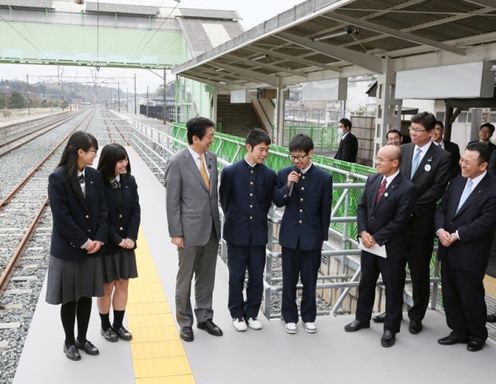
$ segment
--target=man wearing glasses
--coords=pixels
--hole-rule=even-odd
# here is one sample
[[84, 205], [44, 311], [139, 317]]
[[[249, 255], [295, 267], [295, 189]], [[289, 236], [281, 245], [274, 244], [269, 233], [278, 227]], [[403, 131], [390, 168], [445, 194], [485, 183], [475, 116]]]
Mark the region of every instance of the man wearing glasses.
[[309, 333], [318, 332], [315, 324], [316, 312], [316, 283], [321, 261], [322, 242], [328, 239], [328, 233], [330, 222], [332, 195], [332, 176], [328, 173], [312, 164], [313, 143], [310, 137], [299, 133], [289, 143], [290, 159], [294, 165], [280, 170], [278, 174], [273, 199], [276, 206], [285, 208], [279, 234], [279, 242], [282, 248], [283, 291], [282, 296], [282, 316], [285, 322], [285, 329], [287, 333], [293, 334], [297, 333], [298, 312], [296, 301], [296, 287], [300, 275], [303, 288], [300, 312], [305, 331]]
[[450, 177], [450, 154], [431, 142], [436, 120], [433, 114], [426, 112], [416, 114], [411, 118], [410, 135], [412, 143], [401, 145], [401, 155], [403, 160], [400, 166], [400, 172], [411, 179], [417, 189], [417, 196], [414, 210], [407, 229], [408, 236], [407, 241], [407, 262], [412, 280], [413, 304], [408, 313], [410, 321], [409, 326], [410, 333], [417, 334], [422, 331], [422, 321], [428, 306], [430, 293], [430, 263], [433, 249], [434, 231], [434, 214], [437, 201], [441, 198]]

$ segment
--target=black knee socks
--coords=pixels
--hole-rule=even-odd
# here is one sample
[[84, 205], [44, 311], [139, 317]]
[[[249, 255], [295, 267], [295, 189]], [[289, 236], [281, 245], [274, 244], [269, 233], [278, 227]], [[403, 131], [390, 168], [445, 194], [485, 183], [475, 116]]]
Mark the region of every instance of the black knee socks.
[[74, 330], [77, 302], [73, 301], [61, 305], [60, 316], [61, 314], [61, 319], [65, 334], [65, 340], [66, 346], [73, 344], [75, 344]]
[[78, 340], [79, 342], [83, 343], [87, 341], [86, 337], [88, 328], [91, 311], [92, 303], [92, 299], [88, 297], [83, 297], [78, 300], [76, 312], [77, 316]]
[[106, 331], [107, 329], [111, 328], [111, 326], [109, 318], [109, 313], [104, 314], [100, 313], [99, 313], [101, 321], [101, 328]]

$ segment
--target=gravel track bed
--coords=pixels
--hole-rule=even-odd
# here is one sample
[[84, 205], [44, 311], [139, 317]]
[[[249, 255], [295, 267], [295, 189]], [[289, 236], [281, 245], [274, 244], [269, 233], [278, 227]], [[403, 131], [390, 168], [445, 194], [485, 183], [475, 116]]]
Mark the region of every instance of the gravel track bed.
[[[51, 131], [37, 138], [32, 141], [0, 158], [0, 168], [2, 171], [0, 174], [0, 199], [4, 198], [38, 162], [42, 160], [53, 146], [66, 134], [69, 132], [74, 125], [74, 121], [65, 123]], [[81, 115], [75, 121], [81, 121]]]

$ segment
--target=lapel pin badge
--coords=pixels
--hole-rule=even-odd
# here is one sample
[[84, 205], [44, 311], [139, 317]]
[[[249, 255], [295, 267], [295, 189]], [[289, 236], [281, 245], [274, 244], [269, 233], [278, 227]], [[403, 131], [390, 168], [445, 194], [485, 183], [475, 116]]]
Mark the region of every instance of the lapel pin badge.
[[385, 192], [384, 195], [385, 198], [387, 198], [389, 194], [387, 193], [389, 192]]
[[427, 173], [428, 172], [432, 169], [431, 168], [430, 164], [426, 164], [424, 167], [424, 169]]

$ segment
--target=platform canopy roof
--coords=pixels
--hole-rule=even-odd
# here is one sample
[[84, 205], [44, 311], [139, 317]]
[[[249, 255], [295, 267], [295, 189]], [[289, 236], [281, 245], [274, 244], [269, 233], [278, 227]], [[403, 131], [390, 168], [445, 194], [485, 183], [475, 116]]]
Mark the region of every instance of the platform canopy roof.
[[496, 60], [496, 0], [309, 0], [286, 11], [245, 32], [237, 37], [174, 68], [173, 73], [222, 88], [233, 89], [256, 87], [283, 87], [301, 82], [353, 76], [385, 73], [387, 66], [394, 71], [399, 70], [480, 61]]

